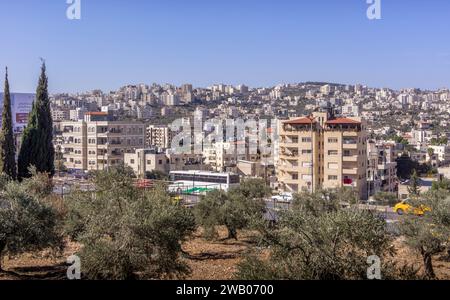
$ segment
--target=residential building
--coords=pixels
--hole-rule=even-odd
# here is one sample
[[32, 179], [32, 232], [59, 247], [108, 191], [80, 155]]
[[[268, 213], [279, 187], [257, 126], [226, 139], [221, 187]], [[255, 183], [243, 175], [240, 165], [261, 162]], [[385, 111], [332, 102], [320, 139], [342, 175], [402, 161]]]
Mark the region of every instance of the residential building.
[[60, 121], [65, 121], [69, 120], [70, 114], [69, 115], [69, 110], [65, 109], [52, 109], [51, 112], [53, 121], [57, 122]]
[[121, 122], [108, 120], [108, 114], [102, 113], [86, 113], [85, 120], [76, 122], [62, 122], [61, 126], [63, 141], [61, 148], [66, 167], [69, 169], [89, 171], [90, 170], [103, 170], [109, 167], [122, 164], [124, 161], [124, 154], [144, 147], [145, 137], [145, 125], [139, 122]]
[[146, 132], [146, 141], [147, 145], [151, 148], [170, 149], [171, 147], [173, 134], [169, 126], [161, 126], [151, 125], [147, 127]]
[[187, 154], [173, 154], [166, 152], [159, 151], [156, 149], [137, 149], [130, 153], [125, 153], [124, 158], [125, 164], [133, 169], [137, 177], [141, 178], [145, 178], [148, 173], [155, 171], [163, 173], [167, 175], [172, 171], [204, 170], [208, 170], [207, 166], [203, 165], [201, 155]]
[[[432, 189], [433, 183], [437, 181], [437, 179], [435, 178], [419, 178], [418, 183], [418, 188], [421, 194], [422, 194], [426, 193]], [[404, 200], [408, 199], [410, 196], [409, 187], [410, 189], [411, 184], [410, 180], [409, 180], [399, 184], [398, 191], [398, 195], [399, 199]]]
[[368, 165], [367, 170], [368, 192], [369, 196], [375, 195], [379, 192], [390, 192], [392, 193], [396, 191], [398, 182], [397, 175], [397, 164], [396, 160], [397, 158], [396, 145], [392, 143], [376, 143], [373, 141], [369, 141], [367, 146], [368, 150]]
[[214, 171], [221, 172], [229, 168], [236, 167], [237, 161], [241, 159], [246, 159], [246, 153], [239, 155], [236, 147], [236, 143], [232, 142], [217, 142], [209, 145], [205, 145], [203, 151], [204, 163], [210, 166]]
[[360, 118], [334, 118], [330, 112], [315, 112], [311, 116], [294, 119], [282, 122], [280, 130], [279, 155], [277, 170], [280, 188], [287, 192], [314, 191], [321, 189], [348, 187], [354, 189], [363, 200], [367, 198], [366, 174], [367, 164], [367, 145], [366, 122]]
[[[450, 162], [450, 146], [446, 145], [441, 145], [437, 146], [429, 146], [429, 148], [433, 149], [434, 155], [438, 162], [437, 162], [439, 166], [449, 164]], [[429, 154], [428, 153], [427, 159], [429, 160], [433, 158], [429, 157]]]

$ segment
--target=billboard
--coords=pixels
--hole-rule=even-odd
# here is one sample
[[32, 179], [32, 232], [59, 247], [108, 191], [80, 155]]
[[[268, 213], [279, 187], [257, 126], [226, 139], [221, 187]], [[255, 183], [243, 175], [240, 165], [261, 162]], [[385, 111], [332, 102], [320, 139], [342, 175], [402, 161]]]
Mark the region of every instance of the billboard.
[[[13, 122], [13, 127], [15, 132], [21, 132], [27, 125], [29, 113], [31, 112], [33, 103], [35, 99], [35, 94], [27, 93], [11, 93], [11, 106]], [[1, 126], [1, 121], [2, 117], [1, 113], [3, 110], [3, 93], [0, 93], [0, 128]]]

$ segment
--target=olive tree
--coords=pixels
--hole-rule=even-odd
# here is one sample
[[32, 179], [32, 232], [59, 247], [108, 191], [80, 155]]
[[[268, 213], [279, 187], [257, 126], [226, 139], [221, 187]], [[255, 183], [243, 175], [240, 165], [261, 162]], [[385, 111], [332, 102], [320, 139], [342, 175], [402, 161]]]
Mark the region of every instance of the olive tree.
[[189, 270], [179, 257], [182, 252], [181, 244], [195, 229], [195, 222], [193, 214], [187, 209], [174, 204], [170, 197], [161, 186], [149, 191], [141, 190], [136, 187], [132, 178], [132, 171], [123, 167], [116, 167], [104, 172], [95, 172], [93, 181], [95, 192], [75, 191], [66, 198], [68, 209], [66, 232], [74, 239], [80, 242], [83, 246], [79, 254], [83, 267], [82, 271], [84, 276], [90, 279], [105, 279], [114, 280], [140, 278], [148, 279], [171, 278], [187, 274]]
[[417, 216], [413, 214], [407, 215], [400, 223], [401, 232], [406, 238], [406, 244], [416, 251], [422, 256], [424, 267], [426, 277], [430, 279], [436, 278], [433, 266], [433, 256], [443, 252], [450, 247], [450, 198], [444, 190], [434, 191], [419, 199], [412, 199], [412, 205], [420, 209], [425, 210], [424, 216]]
[[[60, 217], [55, 209], [52, 208], [45, 199], [41, 197], [42, 193], [36, 193], [31, 187], [35, 186], [34, 183], [40, 180], [35, 177], [26, 180], [22, 183], [1, 181], [0, 188], [0, 271], [2, 267], [1, 263], [4, 255], [16, 255], [24, 252], [41, 250], [47, 248], [52, 248], [56, 250], [62, 249], [63, 241], [59, 225]], [[40, 173], [39, 178], [47, 176]]]
[[297, 196], [291, 210], [279, 213], [278, 223], [270, 224], [264, 221], [260, 221], [258, 228], [261, 234], [261, 242], [268, 252], [270, 257], [261, 258], [260, 253], [256, 252], [250, 255], [240, 263], [238, 267], [237, 278], [249, 280], [281, 280], [332, 280], [355, 279], [367, 279], [368, 258], [375, 255], [382, 260], [381, 270], [382, 278], [387, 279], [402, 277], [415, 278], [415, 270], [409, 267], [397, 268], [391, 258], [395, 250], [392, 246], [392, 239], [386, 230], [385, 221], [375, 214], [369, 211], [359, 210], [355, 208], [341, 208], [342, 194], [338, 191], [323, 191], [313, 194], [305, 193]]
[[265, 210], [265, 206], [264, 197], [270, 194], [270, 189], [267, 188], [264, 181], [256, 179], [249, 179], [241, 183], [240, 187], [231, 190], [227, 192], [217, 190], [211, 192], [204, 196], [195, 208], [195, 212], [197, 223], [203, 227], [205, 232], [206, 237], [211, 239], [217, 236], [216, 226], [225, 226], [228, 231], [228, 239], [237, 239], [238, 230], [248, 228], [251, 224], [253, 219], [262, 218]]

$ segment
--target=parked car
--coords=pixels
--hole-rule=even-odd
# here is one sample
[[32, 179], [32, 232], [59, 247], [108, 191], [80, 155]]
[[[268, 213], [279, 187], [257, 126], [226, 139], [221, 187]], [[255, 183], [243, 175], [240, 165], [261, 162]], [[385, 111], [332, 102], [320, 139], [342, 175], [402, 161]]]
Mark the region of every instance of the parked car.
[[285, 202], [292, 202], [294, 198], [292, 193], [282, 193], [279, 195], [271, 197], [272, 201]]
[[411, 213], [417, 216], [422, 216], [427, 212], [431, 211], [431, 208], [421, 205], [419, 207], [415, 207], [411, 205], [410, 200], [405, 200], [395, 205], [394, 209], [394, 212], [398, 214], [398, 215], [411, 214]]

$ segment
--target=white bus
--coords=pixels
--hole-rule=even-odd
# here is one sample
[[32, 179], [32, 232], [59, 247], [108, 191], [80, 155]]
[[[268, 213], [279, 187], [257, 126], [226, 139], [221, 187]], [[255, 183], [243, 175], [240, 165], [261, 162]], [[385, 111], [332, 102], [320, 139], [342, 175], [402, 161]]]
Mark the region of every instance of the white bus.
[[231, 173], [218, 173], [199, 171], [172, 171], [170, 174], [170, 179], [171, 183], [168, 191], [181, 194], [204, 194], [207, 192], [214, 190], [220, 190], [227, 191], [240, 185], [240, 179], [239, 175]]

